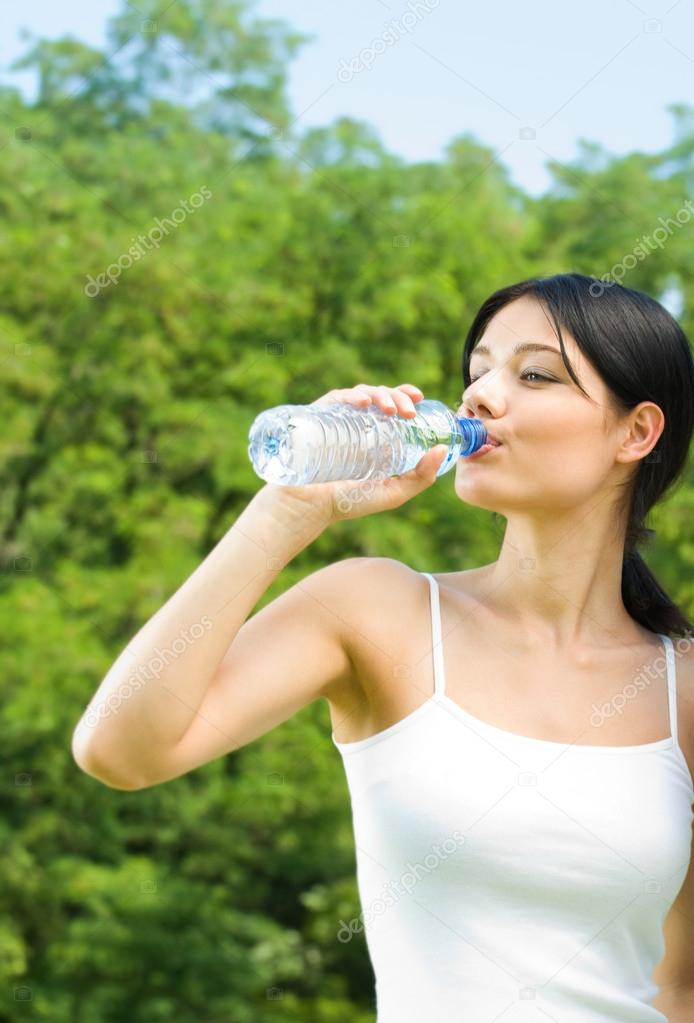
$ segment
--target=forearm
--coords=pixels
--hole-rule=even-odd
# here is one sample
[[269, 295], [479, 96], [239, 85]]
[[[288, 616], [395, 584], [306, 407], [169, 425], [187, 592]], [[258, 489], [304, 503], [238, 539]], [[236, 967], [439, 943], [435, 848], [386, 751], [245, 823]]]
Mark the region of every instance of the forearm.
[[72, 754], [85, 771], [117, 786], [138, 785], [138, 764], [144, 765], [154, 750], [171, 749], [187, 731], [228, 648], [256, 604], [282, 569], [330, 524], [279, 498], [277, 486], [267, 485], [260, 490], [204, 561], [138, 632], [110, 668], [74, 730]]

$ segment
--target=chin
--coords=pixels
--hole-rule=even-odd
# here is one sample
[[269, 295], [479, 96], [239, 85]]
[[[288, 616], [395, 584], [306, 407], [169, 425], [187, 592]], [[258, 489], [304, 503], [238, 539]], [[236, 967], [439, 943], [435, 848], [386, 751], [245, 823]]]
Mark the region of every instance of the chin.
[[465, 486], [456, 482], [454, 490], [457, 498], [463, 503], [486, 510], [491, 511], [500, 512], [498, 496], [496, 498], [483, 487]]

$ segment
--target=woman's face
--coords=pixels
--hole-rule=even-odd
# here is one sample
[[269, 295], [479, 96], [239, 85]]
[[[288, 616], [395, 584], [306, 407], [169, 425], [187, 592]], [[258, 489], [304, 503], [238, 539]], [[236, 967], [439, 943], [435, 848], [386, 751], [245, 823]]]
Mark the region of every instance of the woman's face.
[[[503, 307], [491, 320], [470, 357], [470, 383], [457, 414], [480, 418], [490, 434], [502, 444], [476, 460], [458, 459], [454, 489], [462, 501], [506, 515], [518, 510], [542, 516], [590, 505], [600, 496], [617, 499], [611, 484], [624, 479], [624, 471], [635, 467], [616, 463], [614, 456], [626, 432], [608, 403], [608, 389], [562, 325], [565, 350], [574, 371], [594, 403], [579, 390], [566, 370], [552, 323], [537, 300], [527, 295]], [[551, 351], [513, 352], [517, 345], [532, 343], [547, 346]], [[485, 346], [490, 353], [479, 352]]]

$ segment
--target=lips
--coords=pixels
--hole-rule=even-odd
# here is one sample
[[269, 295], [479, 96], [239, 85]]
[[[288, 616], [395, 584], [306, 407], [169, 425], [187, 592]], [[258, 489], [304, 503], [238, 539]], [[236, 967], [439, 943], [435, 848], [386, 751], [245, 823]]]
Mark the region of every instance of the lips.
[[461, 460], [467, 462], [483, 456], [492, 450], [501, 446], [503, 446], [498, 442], [494, 442], [488, 441], [472, 454], [468, 456], [463, 456]]

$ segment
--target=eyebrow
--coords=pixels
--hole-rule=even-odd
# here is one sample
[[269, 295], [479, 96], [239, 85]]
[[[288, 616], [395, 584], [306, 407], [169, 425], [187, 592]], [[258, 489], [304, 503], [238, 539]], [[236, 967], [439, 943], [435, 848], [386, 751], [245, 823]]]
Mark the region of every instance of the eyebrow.
[[[515, 355], [527, 352], [547, 351], [555, 354], [561, 356], [561, 352], [556, 348], [541, 344], [532, 342], [525, 342], [517, 345], [511, 355]], [[489, 348], [485, 345], [480, 344], [475, 347], [470, 354], [470, 360], [474, 354], [487, 355], [491, 355]]]

